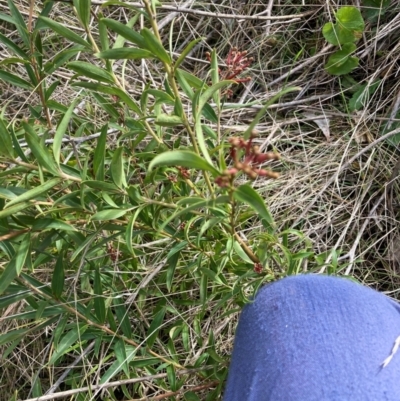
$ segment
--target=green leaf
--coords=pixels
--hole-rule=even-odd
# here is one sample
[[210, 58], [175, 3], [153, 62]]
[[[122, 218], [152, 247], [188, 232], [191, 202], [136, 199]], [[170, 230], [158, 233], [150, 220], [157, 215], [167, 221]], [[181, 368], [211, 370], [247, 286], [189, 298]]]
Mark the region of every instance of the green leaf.
[[29, 58], [28, 56], [16, 43], [9, 39], [7, 37], [0, 33], [0, 42], [1, 42], [16, 54], [25, 60], [29, 60]]
[[3, 70], [0, 70], [0, 79], [8, 83], [21, 88], [25, 89], [32, 90], [33, 88], [32, 84], [25, 80], [11, 73], [7, 72]]
[[195, 392], [189, 391], [187, 393], [186, 391], [184, 395], [185, 401], [201, 401], [200, 399]]
[[351, 112], [362, 109], [368, 104], [370, 98], [375, 92], [379, 86], [381, 80], [378, 80], [373, 83], [367, 83], [362, 85], [353, 95], [349, 102], [349, 109]]
[[149, 166], [149, 172], [156, 167], [163, 166], [180, 166], [202, 170], [209, 171], [216, 176], [220, 174], [215, 168], [206, 161], [199, 156], [193, 152], [187, 151], [172, 151], [166, 152], [156, 156], [151, 162]]
[[124, 341], [120, 338], [116, 343], [114, 347], [114, 352], [120, 367], [124, 370], [125, 374], [129, 377], [129, 369], [126, 352], [125, 345]]
[[26, 234], [21, 237], [22, 238], [19, 246], [14, 255], [10, 261], [7, 265], [0, 277], [0, 295], [4, 293], [15, 278], [19, 276], [23, 268], [29, 253], [31, 241], [30, 234]]
[[103, 297], [103, 293], [101, 281], [101, 276], [98, 268], [95, 269], [94, 286], [94, 295], [95, 293], [94, 302], [94, 307], [96, 316], [99, 322], [99, 323], [103, 324], [105, 322], [106, 316], [106, 310], [105, 301]]
[[61, 356], [65, 354], [76, 341], [83, 335], [86, 330], [88, 326], [86, 325], [78, 325], [72, 329], [66, 334], [62, 338], [57, 346], [55, 351], [50, 358], [49, 365], [53, 365]]
[[27, 27], [23, 18], [17, 7], [14, 4], [12, 0], [8, 0], [8, 5], [16, 27], [20, 36], [23, 41], [25, 46], [29, 49], [30, 43], [29, 36]]
[[63, 51], [55, 55], [51, 62], [47, 62], [44, 67], [44, 72], [46, 72], [46, 74], [50, 75], [66, 62], [73, 57], [78, 53], [84, 51], [85, 49], [84, 47], [76, 45], [73, 46], [73, 47]]
[[3, 119], [0, 118], [0, 155], [2, 155], [8, 157], [13, 158], [14, 154], [14, 152], [12, 142], [12, 138]]
[[165, 317], [166, 309], [164, 306], [161, 310], [160, 310], [155, 314], [153, 319], [148, 330], [147, 335], [146, 342], [148, 347], [151, 348], [153, 345], [157, 337], [159, 330], [160, 330]]
[[168, 127], [172, 127], [182, 125], [183, 121], [181, 117], [174, 115], [169, 115], [164, 113], [160, 113], [156, 118], [155, 123], [160, 126]]
[[185, 59], [186, 57], [195, 46], [200, 42], [206, 38], [201, 37], [189, 42], [189, 43], [181, 53], [177, 60], [175, 61], [174, 68], [175, 70], [178, 69], [181, 64]]
[[204, 138], [204, 136], [202, 128], [201, 120], [200, 118], [196, 118], [195, 127], [195, 132], [199, 147], [206, 161], [211, 165], [212, 165], [212, 160], [208, 152], [208, 148]]
[[123, 303], [123, 299], [122, 301], [121, 298], [114, 298], [113, 301], [115, 313], [119, 322], [119, 326], [121, 329], [124, 335], [128, 338], [132, 338], [132, 328], [131, 323], [129, 319], [129, 315], [127, 310]]
[[95, 83], [85, 82], [77, 82], [72, 84], [72, 86], [84, 87], [90, 90], [117, 96], [129, 107], [135, 112], [141, 116], [142, 113], [140, 109], [134, 102], [129, 95], [122, 90], [118, 88], [111, 87]]
[[113, 220], [123, 216], [129, 211], [125, 209], [105, 209], [107, 210], [103, 210], [96, 213], [92, 216], [91, 220]]
[[84, 46], [87, 48], [91, 48], [91, 46], [88, 42], [68, 28], [67, 28], [61, 24], [52, 20], [52, 19], [43, 16], [39, 16], [40, 20], [43, 22], [46, 27], [50, 28], [57, 33], [70, 41]]
[[39, 165], [55, 175], [59, 175], [59, 171], [54, 161], [51, 157], [46, 148], [42, 146], [37, 135], [31, 126], [28, 123], [24, 122], [22, 124], [25, 131], [25, 137], [29, 147], [37, 160]]
[[135, 44], [142, 49], [147, 49], [146, 42], [142, 35], [137, 32], [135, 32], [132, 28], [112, 19], [104, 18], [100, 20], [108, 27], [129, 41]]
[[[135, 361], [131, 362], [134, 358], [136, 354], [137, 349], [129, 345], [124, 344], [122, 340], [117, 341], [117, 345], [119, 341], [122, 344], [114, 346], [114, 352], [116, 356], [117, 360], [110, 366], [101, 378], [100, 384], [108, 383], [112, 377], [113, 377], [125, 367], [123, 366], [128, 364], [132, 366], [138, 358], [135, 358]], [[122, 347], [124, 347], [125, 353], [125, 364], [120, 364], [122, 363], [123, 353]], [[143, 365], [146, 366], [150, 364], [148, 362]], [[158, 360], [155, 360], [157, 364]]]
[[46, 193], [60, 183], [62, 179], [58, 177], [56, 178], [51, 179], [43, 184], [40, 185], [29, 190], [18, 196], [12, 200], [8, 203], [7, 202], [6, 208], [8, 208], [12, 206], [13, 205], [33, 199], [44, 193]]
[[10, 294], [4, 295], [0, 297], [0, 309], [6, 308], [8, 306], [26, 298], [31, 295], [31, 291], [27, 290], [25, 290], [14, 294]]
[[60, 156], [62, 141], [63, 138], [70, 122], [75, 106], [75, 101], [73, 101], [64, 115], [60, 123], [57, 128], [54, 138], [53, 147], [53, 153], [55, 161], [58, 166], [60, 163]]
[[37, 218], [32, 226], [32, 230], [35, 231], [60, 230], [63, 231], [77, 231], [77, 229], [71, 225], [63, 221], [55, 219], [49, 218]]
[[167, 273], [166, 282], [168, 292], [171, 292], [172, 285], [175, 271], [180, 255], [179, 253], [176, 253], [168, 259]]
[[107, 71], [101, 68], [90, 63], [85, 62], [81, 61], [72, 61], [67, 64], [67, 68], [71, 69], [80, 75], [102, 82], [110, 83], [114, 82], [113, 76]]
[[255, 210], [263, 220], [267, 223], [267, 227], [274, 229], [275, 225], [273, 218], [266, 206], [264, 201], [261, 197], [252, 187], [247, 184], [243, 184], [236, 189], [234, 193], [234, 197], [238, 200], [243, 202], [247, 204]]
[[147, 28], [143, 28], [141, 31], [141, 36], [143, 37], [146, 44], [146, 48], [149, 50], [158, 58], [163, 62], [170, 65], [171, 63], [171, 59], [169, 55], [164, 48], [162, 44], [153, 33], [152, 31], [151, 31]]
[[359, 60], [357, 57], [351, 57], [350, 54], [356, 49], [356, 45], [352, 43], [348, 44], [342, 45], [342, 49], [336, 52], [330, 56], [325, 66], [326, 71], [333, 75], [338, 75], [336, 76], [347, 74], [358, 66]]
[[119, 48], [109, 49], [95, 54], [95, 56], [102, 59], [113, 60], [130, 59], [134, 60], [139, 59], [143, 59], [154, 58], [154, 55], [150, 51], [143, 49], [132, 48], [124, 47]]
[[[173, 213], [167, 218], [163, 222], [158, 228], [160, 231], [165, 229], [166, 226], [173, 220], [180, 216], [188, 213], [192, 211], [192, 210], [208, 208], [214, 208], [218, 204], [226, 204], [229, 202], [229, 198], [227, 195], [223, 195], [213, 200], [205, 200], [201, 198], [196, 197], [186, 198], [178, 202], [178, 206], [184, 206], [184, 208], [177, 211]], [[218, 210], [222, 213], [224, 212]]]
[[80, 20], [85, 28], [86, 30], [89, 26], [90, 20], [90, 14], [91, 0], [74, 0], [73, 3], [76, 9], [76, 11]]
[[121, 190], [112, 183], [105, 182], [101, 181], [92, 181], [88, 180], [90, 181], [85, 181], [82, 183], [88, 186], [88, 187], [101, 190], [106, 192], [115, 193], [119, 193], [120, 191]]
[[233, 247], [238, 256], [246, 263], [253, 264], [253, 262], [246, 253], [245, 253], [243, 249], [237, 241], [234, 241], [233, 243]]
[[18, 212], [28, 208], [32, 206], [32, 203], [30, 202], [23, 202], [8, 208], [0, 211], [0, 219], [13, 215], [16, 215]]
[[101, 129], [100, 137], [98, 139], [96, 148], [94, 153], [93, 162], [93, 169], [96, 180], [103, 181], [104, 179], [104, 169], [105, 151], [106, 147], [107, 137], [108, 124], [105, 124]]
[[337, 22], [334, 24], [330, 22], [324, 25], [322, 32], [325, 39], [330, 43], [337, 46], [355, 42], [360, 38], [364, 29], [364, 22], [360, 12], [356, 7], [341, 7], [335, 15]]
[[65, 255], [61, 251], [57, 259], [52, 278], [51, 288], [53, 294], [56, 299], [60, 299], [64, 288], [65, 273], [64, 268], [64, 259]]
[[124, 148], [122, 147], [118, 147], [114, 152], [112, 159], [110, 168], [112, 177], [114, 184], [120, 188], [128, 187], [127, 186], [127, 184], [124, 169], [124, 160], [122, 155], [123, 153]]

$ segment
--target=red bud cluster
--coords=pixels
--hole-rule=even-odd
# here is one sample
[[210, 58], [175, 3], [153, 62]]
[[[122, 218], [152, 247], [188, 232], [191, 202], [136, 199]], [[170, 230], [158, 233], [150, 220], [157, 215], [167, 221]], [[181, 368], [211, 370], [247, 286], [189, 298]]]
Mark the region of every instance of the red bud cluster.
[[[236, 47], [230, 48], [230, 50], [226, 58], [225, 63], [226, 67], [223, 69], [219, 69], [220, 80], [232, 80], [238, 83], [244, 83], [250, 81], [251, 79], [250, 77], [238, 78], [238, 76], [249, 68], [252, 64], [254, 60], [252, 57], [247, 57], [247, 51], [239, 51]], [[228, 97], [232, 96], [232, 91], [228, 89], [223, 93]], [[206, 54], [208, 61], [211, 61], [210, 53], [207, 52]]]
[[[263, 169], [259, 166], [265, 162], [271, 160], [280, 160], [280, 155], [274, 152], [261, 153], [258, 146], [254, 146], [252, 142], [254, 138], [253, 134], [248, 141], [242, 138], [234, 137], [230, 138], [229, 141], [231, 145], [230, 152], [230, 157], [233, 162], [233, 167], [224, 171], [222, 176], [217, 177], [215, 181], [218, 186], [222, 187], [226, 187], [230, 185], [236, 175], [240, 172], [242, 172], [248, 176], [248, 178], [253, 180], [260, 176], [270, 178], [278, 178], [279, 174], [272, 171]], [[243, 154], [243, 160], [240, 159]]]

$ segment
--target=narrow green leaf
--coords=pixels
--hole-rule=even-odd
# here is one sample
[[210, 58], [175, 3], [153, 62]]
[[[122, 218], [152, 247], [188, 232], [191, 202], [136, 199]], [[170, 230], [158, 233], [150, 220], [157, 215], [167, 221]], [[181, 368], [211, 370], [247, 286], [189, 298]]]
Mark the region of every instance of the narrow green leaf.
[[122, 298], [114, 298], [113, 302], [115, 311], [115, 313], [119, 322], [119, 326], [121, 329], [124, 335], [128, 338], [132, 338], [132, 328], [131, 323], [129, 319], [129, 315], [127, 310], [121, 299]]
[[56, 54], [53, 59], [49, 62], [46, 63], [44, 67], [44, 72], [45, 70], [46, 74], [50, 75], [54, 72], [61, 66], [73, 57], [78, 53], [85, 50], [86, 49], [82, 46], [74, 45], [73, 47], [60, 52], [60, 53]]
[[43, 21], [44, 25], [72, 42], [85, 46], [87, 48], [91, 48], [91, 45], [85, 40], [77, 34], [68, 28], [67, 28], [61, 24], [52, 20], [52, 19], [43, 16], [39, 17], [41, 21]]
[[26, 298], [31, 295], [31, 291], [27, 290], [23, 291], [21, 291], [15, 294], [9, 294], [1, 296], [0, 297], [0, 309], [6, 308], [8, 306]]
[[173, 365], [168, 365], [166, 369], [167, 373], [168, 383], [169, 383], [169, 387], [172, 391], [176, 391], [177, 389], [177, 385], [176, 378], [175, 369]]
[[238, 256], [245, 262], [251, 264], [253, 264], [253, 262], [246, 253], [245, 253], [243, 249], [237, 241], [234, 241], [233, 243], [233, 247]]
[[62, 252], [61, 251], [57, 259], [52, 278], [51, 288], [53, 294], [56, 299], [60, 299], [64, 288], [65, 273], [64, 268], [64, 253]]
[[90, 18], [90, 14], [91, 0], [74, 0], [73, 2], [80, 20], [85, 29], [89, 28]]
[[123, 216], [129, 211], [125, 209], [106, 209], [108, 210], [103, 210], [96, 213], [92, 216], [91, 220], [113, 220]]
[[74, 71], [80, 75], [102, 82], [110, 83], [114, 82], [113, 76], [107, 71], [97, 66], [87, 62], [79, 61], [72, 61], [67, 64], [67, 68], [69, 68]]
[[93, 168], [95, 179], [100, 181], [104, 181], [104, 166], [105, 152], [107, 137], [108, 123], [101, 128], [100, 136], [97, 141], [97, 145], [94, 153], [93, 162]]
[[212, 165], [212, 160], [209, 154], [207, 144], [206, 144], [202, 128], [201, 120], [200, 118], [196, 118], [195, 127], [195, 132], [199, 147], [206, 161], [211, 165]]
[[245, 203], [252, 207], [267, 224], [268, 228], [275, 228], [275, 224], [272, 216], [266, 206], [264, 201], [261, 197], [252, 187], [247, 184], [243, 184], [236, 189], [234, 193], [234, 198]]
[[[212, 85], [218, 84], [219, 80], [219, 69], [217, 57], [217, 53], [215, 49], [213, 49], [211, 53], [211, 73]], [[220, 108], [221, 104], [221, 97], [220, 90], [213, 92], [213, 98], [218, 108]]]
[[[172, 221], [182, 215], [184, 215], [194, 210], [208, 208], [214, 208], [218, 204], [225, 204], [229, 202], [229, 197], [226, 195], [223, 195], [214, 200], [205, 200], [201, 198], [200, 199], [196, 198], [185, 198], [182, 202], [178, 202], [178, 205], [183, 207], [183, 208], [175, 212], [165, 219], [162, 224], [158, 228], [160, 231], [165, 229], [166, 226]], [[223, 211], [219, 209], [220, 213], [223, 213]]]
[[150, 51], [143, 49], [132, 48], [124, 47], [119, 48], [109, 49], [95, 54], [96, 57], [103, 59], [111, 60], [130, 59], [134, 60], [139, 59], [143, 59], [154, 58], [154, 55]]
[[0, 211], [0, 219], [13, 215], [15, 215], [19, 212], [32, 206], [32, 203], [28, 201], [29, 202], [23, 202], [8, 208]]
[[21, 88], [25, 89], [32, 90], [33, 88], [32, 84], [25, 80], [11, 73], [7, 72], [3, 70], [0, 70], [0, 79], [8, 83]]
[[135, 112], [140, 115], [142, 114], [141, 110], [136, 104], [130, 97], [130, 96], [120, 89], [99, 84], [87, 82], [76, 82], [71, 85], [74, 86], [83, 87], [95, 91], [116, 96]]
[[127, 185], [124, 168], [124, 160], [122, 155], [123, 153], [124, 147], [120, 147], [115, 150], [115, 151], [113, 155], [110, 168], [112, 177], [114, 184], [120, 188], [128, 187], [127, 186]]
[[29, 36], [26, 24], [21, 14], [16, 6], [12, 0], [8, 0], [8, 5], [12, 16], [14, 20], [14, 23], [22, 40], [23, 40], [24, 44], [28, 49], [30, 45], [30, 43]]
[[[180, 250], [169, 257], [168, 260], [167, 274], [166, 281], [167, 288], [170, 293], [171, 290], [175, 271], [180, 255]], [[185, 246], [188, 244], [185, 240]]]
[[8, 157], [13, 158], [14, 154], [14, 152], [12, 142], [12, 138], [3, 119], [0, 118], [0, 155], [2, 155]]
[[[122, 340], [118, 340], [122, 344], [117, 346], [113, 349], [117, 359], [107, 370], [101, 378], [100, 385], [106, 383], [126, 366], [136, 366], [135, 362], [142, 362], [135, 357], [135, 361], [132, 361], [136, 355], [137, 349], [129, 345], [124, 344]], [[122, 361], [124, 351], [125, 351], [125, 363], [121, 363]], [[151, 365], [147, 360], [144, 366]], [[152, 364], [159, 362], [160, 361], [156, 360]], [[122, 352], [122, 345], [125, 349]], [[151, 360], [154, 361], [154, 359]]]
[[124, 370], [125, 374], [129, 377], [129, 369], [126, 352], [125, 345], [124, 341], [120, 338], [116, 343], [114, 347], [114, 352], [120, 367]]
[[165, 306], [163, 308], [156, 313], [151, 323], [147, 333], [146, 344], [147, 342], [148, 347], [152, 347], [157, 337], [158, 333], [161, 328], [165, 316], [166, 310]]
[[84, 181], [83, 183], [89, 187], [92, 188], [101, 190], [106, 192], [115, 193], [119, 193], [120, 191], [120, 189], [119, 188], [115, 186], [115, 184], [102, 181], [92, 181], [88, 180], [90, 181]]
[[168, 127], [172, 127], [182, 125], [183, 121], [181, 117], [174, 115], [169, 115], [164, 113], [160, 113], [156, 118], [155, 123], [160, 126]]
[[60, 123], [57, 128], [54, 138], [53, 147], [53, 153], [55, 161], [58, 166], [60, 163], [60, 156], [62, 141], [63, 138], [70, 122], [76, 102], [74, 101], [73, 101], [64, 115]]
[[56, 178], [51, 179], [43, 184], [33, 188], [16, 197], [8, 203], [7, 202], [6, 208], [8, 208], [12, 206], [13, 205], [33, 199], [44, 193], [48, 192], [51, 188], [53, 188], [61, 182], [63, 180], [62, 179], [58, 177]]
[[201, 93], [198, 100], [198, 104], [193, 104], [193, 111], [196, 121], [200, 116], [202, 111], [205, 105], [208, 101], [213, 95], [213, 94], [221, 89], [237, 82], [229, 80], [224, 80], [218, 82], [210, 87], [208, 87], [205, 91]]
[[141, 31], [141, 36], [143, 37], [146, 44], [146, 48], [152, 52], [155, 56], [163, 62], [170, 65], [171, 63], [171, 59], [169, 55], [163, 46], [157, 38], [153, 33], [152, 31], [147, 28], [143, 28]]
[[103, 18], [101, 21], [108, 27], [129, 41], [135, 44], [142, 49], [147, 49], [146, 42], [142, 35], [137, 32], [135, 32], [132, 28], [114, 20], [113, 19]]
[[22, 124], [25, 131], [25, 137], [29, 147], [36, 158], [39, 165], [55, 175], [59, 175], [59, 171], [54, 161], [51, 157], [46, 148], [42, 146], [37, 135], [31, 126], [28, 123], [24, 122]]
[[22, 238], [20, 244], [13, 257], [7, 265], [0, 277], [0, 294], [4, 293], [15, 278], [19, 276], [23, 268], [29, 253], [31, 240], [30, 234], [25, 234]]
[[29, 58], [27, 54], [14, 42], [7, 38], [7, 37], [0, 33], [0, 42], [1, 42], [16, 54], [25, 60], [29, 60]]
[[185, 48], [180, 55], [176, 61], [174, 65], [174, 70], [178, 69], [181, 64], [185, 59], [186, 57], [194, 47], [195, 46], [200, 42], [206, 38], [201, 37], [191, 41]]
[[2, 346], [10, 342], [18, 340], [24, 337], [30, 330], [28, 329], [15, 329], [17, 330], [12, 330], [3, 334], [0, 335], [0, 346]]
[[63, 221], [55, 219], [49, 218], [37, 218], [32, 226], [32, 230], [35, 231], [60, 230], [63, 231], [77, 231], [77, 229], [71, 225]]
[[49, 365], [53, 365], [61, 356], [65, 354], [74, 343], [83, 335], [86, 330], [88, 326], [86, 325], [79, 325], [72, 329], [66, 334], [63, 337], [60, 341], [55, 351], [50, 358]]
[[101, 276], [98, 268], [95, 269], [94, 286], [94, 295], [95, 293], [94, 302], [94, 307], [96, 316], [99, 322], [102, 324], [105, 322], [106, 316], [106, 310], [105, 301], [103, 297], [103, 293], [101, 281]]
[[166, 152], [156, 156], [151, 162], [149, 166], [149, 172], [156, 167], [163, 166], [180, 166], [202, 170], [209, 171], [216, 176], [220, 174], [213, 166], [199, 156], [193, 152], [187, 151], [172, 151]]

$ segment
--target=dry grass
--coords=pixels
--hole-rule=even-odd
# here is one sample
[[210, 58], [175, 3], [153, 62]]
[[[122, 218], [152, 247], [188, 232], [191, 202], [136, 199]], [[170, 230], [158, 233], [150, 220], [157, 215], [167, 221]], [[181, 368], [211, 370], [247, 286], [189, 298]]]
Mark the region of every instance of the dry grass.
[[[309, 238], [316, 253], [333, 252], [339, 252], [337, 274], [352, 276], [366, 284], [399, 299], [400, 267], [400, 217], [399, 147], [381, 139], [383, 135], [400, 127], [400, 79], [399, 72], [400, 2], [394, 0], [380, 21], [368, 25], [355, 53], [360, 59], [360, 65], [350, 77], [360, 84], [380, 79], [379, 87], [362, 110], [352, 113], [348, 112], [349, 86], [347, 79], [330, 76], [324, 69], [324, 64], [332, 49], [326, 43], [321, 32], [322, 25], [333, 17], [333, 13], [338, 7], [350, 4], [338, 1], [296, 3], [271, 0], [267, 2], [219, 1], [198, 2], [191, 0], [164, 4], [165, 8], [159, 8], [158, 18], [165, 45], [178, 55], [189, 41], [201, 37], [206, 38], [193, 49], [183, 67], [200, 78], [206, 78], [209, 70], [205, 53], [215, 48], [222, 64], [225, 57], [232, 47], [247, 51], [254, 60], [250, 73], [252, 81], [237, 87], [222, 114], [223, 133], [228, 136], [245, 130], [263, 103], [285, 86], [301, 86], [301, 92], [288, 95], [270, 108], [257, 127], [259, 134], [257, 141], [261, 148], [275, 149], [282, 155], [282, 176], [276, 181], [257, 180], [253, 185], [266, 200], [280, 228], [296, 228]], [[64, 372], [60, 367], [41, 369], [49, 359], [48, 333], [44, 332], [27, 337], [0, 362], [0, 400], [9, 400], [15, 390], [22, 390], [18, 397], [32, 398], [29, 388], [33, 376], [40, 372], [43, 387], [50, 388]], [[147, 81], [155, 88], [161, 87], [160, 66], [150, 61], [134, 62], [115, 62], [115, 71], [122, 79], [133, 98], [141, 94]], [[202, 338], [206, 339], [211, 328], [214, 332], [218, 352], [222, 355], [230, 355], [237, 314], [220, 317], [211, 313], [216, 303], [211, 301], [200, 325]], [[12, 122], [30, 114], [30, 107], [39, 103], [38, 96], [0, 81], [0, 94], [4, 115]], [[73, 73], [61, 67], [51, 78], [62, 81], [53, 98], [67, 106], [73, 98], [80, 97], [80, 108], [99, 128], [106, 117], [89, 97], [82, 98], [80, 93], [68, 86]], [[76, 363], [85, 377], [74, 377], [75, 383], [96, 383], [103, 371], [91, 369], [102, 363], [102, 355], [107, 355], [107, 350], [100, 348], [98, 357], [79, 359], [85, 350], [77, 348], [69, 356], [69, 363]], [[68, 3], [56, 2], [51, 15], [57, 21], [82, 34]], [[101, 10], [109, 18], [126, 23], [133, 14], [128, 8], [112, 6]], [[190, 365], [204, 352], [206, 342], [201, 346], [193, 340], [190, 350], [176, 349], [177, 354], [186, 354], [186, 364]], [[174, 399], [148, 380], [142, 383], [142, 390], [152, 399]], [[157, 295], [152, 299], [141, 296], [130, 305], [140, 313], [148, 326], [147, 304], [157, 300]], [[13, 309], [4, 310], [0, 319], [0, 331], [21, 327], [21, 322], [4, 322], [2, 318], [17, 313], [19, 305], [13, 305]], [[181, 318], [192, 327], [202, 305], [182, 310]], [[13, 31], [10, 24], [0, 21], [1, 33], [18, 43], [18, 33]], [[163, 250], [163, 244], [155, 244], [141, 250], [153, 253], [154, 265]], [[29, 15], [28, 1], [18, 0], [14, 2], [25, 17]], [[262, 225], [243, 228], [242, 235], [262, 230]], [[195, 387], [201, 385], [193, 373], [187, 380], [187, 385]], [[98, 15], [102, 2], [92, 1], [93, 15]], [[55, 57], [62, 44], [55, 40], [54, 47], [48, 49]], [[93, 16], [91, 24], [93, 37], [98, 37], [97, 24]], [[8, 6], [4, 0], [0, 0], [0, 12], [8, 14]], [[24, 70], [18, 66], [11, 66], [14, 73], [24, 77]], [[11, 56], [5, 47], [1, 47], [0, 60]], [[209, 389], [195, 391], [205, 401]], [[153, 282], [148, 285], [152, 294], [157, 294], [157, 285]], [[94, 391], [90, 397], [73, 399], [98, 399]], [[144, 22], [140, 17], [135, 26], [141, 28]], [[316, 122], [319, 118], [325, 126], [325, 132]], [[75, 59], [84, 60], [88, 57], [79, 53]], [[216, 13], [231, 16], [215, 18]], [[197, 290], [193, 288], [193, 297], [197, 297]], [[262, 19], [269, 16], [283, 19]], [[139, 327], [134, 330], [142, 337]], [[172, 7], [184, 9], [173, 12]], [[64, 390], [61, 385], [55, 392]]]

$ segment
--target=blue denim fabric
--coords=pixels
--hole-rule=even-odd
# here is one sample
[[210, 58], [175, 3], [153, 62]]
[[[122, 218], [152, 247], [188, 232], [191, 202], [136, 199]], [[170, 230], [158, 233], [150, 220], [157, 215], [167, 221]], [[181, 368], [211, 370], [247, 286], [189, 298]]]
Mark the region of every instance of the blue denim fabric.
[[302, 275], [289, 277], [264, 287], [258, 293], [253, 303], [246, 306], [241, 315], [236, 333], [231, 363], [224, 397], [224, 401], [400, 401], [400, 349], [386, 367], [382, 369], [382, 363], [391, 354], [395, 341], [400, 335], [400, 305], [382, 294], [346, 279], [314, 275]]

